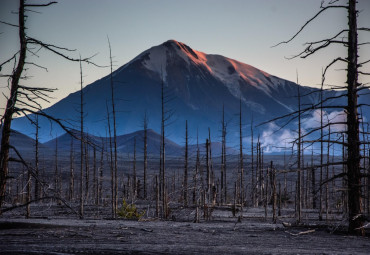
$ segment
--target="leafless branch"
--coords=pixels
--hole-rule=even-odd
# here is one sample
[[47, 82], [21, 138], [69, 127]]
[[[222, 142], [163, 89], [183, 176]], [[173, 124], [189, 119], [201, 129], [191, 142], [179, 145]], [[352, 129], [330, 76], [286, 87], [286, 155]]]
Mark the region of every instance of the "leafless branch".
[[0, 23], [14, 27], [20, 28], [18, 27], [20, 26], [12, 24], [7, 22], [1, 21], [0, 22]]
[[52, 1], [46, 4], [26, 4], [23, 6], [28, 7], [46, 7], [57, 3], [56, 1]]
[[45, 67], [44, 67], [32, 62], [25, 62], [25, 64], [32, 65], [33, 65], [39, 68], [44, 69], [47, 73], [48, 71], [49, 70]]
[[348, 7], [346, 6], [337, 5], [333, 6], [328, 6], [324, 7], [318, 12], [302, 26], [295, 35], [292, 36], [289, 40], [285, 41], [283, 41], [271, 47], [276, 47], [282, 44], [286, 44], [290, 42], [300, 34], [306, 26], [312, 22], [317, 17], [322, 13], [327, 10], [333, 8], [343, 8], [348, 9]]

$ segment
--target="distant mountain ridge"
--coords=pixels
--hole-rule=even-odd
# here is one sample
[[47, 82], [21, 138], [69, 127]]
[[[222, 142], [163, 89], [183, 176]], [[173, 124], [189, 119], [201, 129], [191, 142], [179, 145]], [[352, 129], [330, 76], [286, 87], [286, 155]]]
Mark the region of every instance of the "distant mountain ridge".
[[[80, 151], [80, 140], [74, 138], [72, 143], [72, 136], [66, 133], [45, 143], [39, 143], [39, 154], [46, 156], [54, 156], [57, 147], [59, 153], [69, 155], [73, 144], [73, 151], [78, 154]], [[136, 150], [137, 156], [143, 156], [144, 152], [144, 130], [140, 130], [135, 132], [117, 137], [117, 149], [118, 153], [124, 156], [129, 154], [132, 156], [134, 152], [134, 142], [136, 138]], [[11, 130], [10, 144], [16, 148], [21, 153], [22, 157], [29, 158], [34, 158], [36, 140], [17, 131]], [[155, 158], [159, 157], [161, 136], [153, 130], [149, 129], [147, 131], [147, 154]], [[109, 138], [95, 136], [87, 133], [83, 133], [89, 147], [90, 153], [92, 153], [92, 149], [95, 145], [97, 153], [103, 149], [107, 152], [109, 152]], [[166, 155], [173, 157], [184, 157], [185, 153], [185, 147], [165, 138], [166, 150]], [[205, 144], [199, 144], [198, 146], [194, 144], [190, 144], [188, 149], [189, 157], [195, 158], [198, 147], [201, 156], [204, 156], [206, 152]], [[218, 142], [212, 142], [211, 145], [212, 155], [216, 157], [221, 155], [221, 144]], [[227, 146], [226, 150], [228, 155], [235, 155], [239, 152]], [[75, 130], [71, 130], [75, 137], [80, 138], [80, 131]], [[12, 153], [16, 159], [17, 157], [13, 151]]]
[[[136, 153], [140, 156], [144, 154], [144, 130], [140, 130], [129, 134], [117, 136], [117, 151], [122, 154], [129, 154], [133, 155], [134, 151], [134, 145], [136, 139]], [[43, 145], [55, 150], [56, 146], [62, 151], [70, 151], [72, 144], [73, 146], [73, 151], [78, 153], [80, 150], [80, 141], [74, 138], [72, 143], [72, 136], [68, 134], [64, 134], [47, 142]], [[148, 155], [159, 156], [160, 152], [161, 135], [151, 129], [147, 129], [147, 151]], [[110, 141], [108, 137], [98, 137], [84, 132], [85, 141], [87, 139], [90, 149], [95, 146], [97, 151], [101, 151], [103, 149], [109, 152]], [[170, 156], [183, 157], [185, 152], [184, 146], [179, 145], [167, 138], [165, 139], [166, 151], [166, 155]], [[221, 155], [221, 146], [219, 142], [211, 143], [211, 148], [215, 157]], [[195, 145], [189, 145], [189, 154], [194, 156], [196, 154], [197, 146]], [[201, 155], [205, 155], [205, 145], [200, 143], [199, 150]], [[238, 152], [227, 146], [227, 154], [235, 154]], [[75, 137], [80, 138], [80, 131], [73, 130]], [[113, 144], [113, 137], [112, 142]]]

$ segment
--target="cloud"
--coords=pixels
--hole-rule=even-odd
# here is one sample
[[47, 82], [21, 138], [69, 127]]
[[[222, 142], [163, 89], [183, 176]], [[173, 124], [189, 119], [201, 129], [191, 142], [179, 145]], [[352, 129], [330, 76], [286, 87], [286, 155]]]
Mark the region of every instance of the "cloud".
[[[340, 132], [345, 131], [346, 127], [345, 123], [346, 121], [346, 115], [344, 111], [334, 111], [329, 113], [325, 111], [323, 111], [323, 125], [327, 125], [329, 123], [340, 123], [338, 124], [332, 124], [330, 127], [331, 131], [338, 132]], [[321, 127], [320, 126], [321, 118], [321, 111], [319, 110], [315, 110], [310, 117], [302, 119], [302, 127], [307, 130], [308, 130]], [[328, 131], [329, 127], [327, 127], [323, 130]]]
[[264, 152], [268, 153], [279, 152], [284, 151], [286, 147], [287, 148], [291, 147], [293, 142], [295, 138], [296, 140], [296, 134], [294, 134], [291, 130], [287, 129], [280, 129], [279, 131], [279, 127], [274, 123], [269, 123], [267, 129], [263, 131], [262, 135], [260, 139], [262, 147], [264, 148]]

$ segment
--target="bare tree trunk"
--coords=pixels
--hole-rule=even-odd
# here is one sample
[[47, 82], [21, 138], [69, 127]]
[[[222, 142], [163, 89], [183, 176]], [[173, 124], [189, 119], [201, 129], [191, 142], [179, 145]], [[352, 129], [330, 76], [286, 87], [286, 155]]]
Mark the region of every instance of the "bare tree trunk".
[[148, 121], [146, 112], [145, 111], [144, 122], [144, 178], [143, 182], [144, 188], [143, 186], [144, 192], [144, 199], [147, 199], [147, 168], [148, 164], [147, 157], [147, 131]]
[[[367, 200], [367, 213], [370, 218], [370, 147], [369, 149], [370, 145], [368, 147], [368, 163], [367, 176], [368, 174], [367, 181], [367, 197], [366, 202]], [[369, 132], [369, 130], [366, 131]]]
[[97, 147], [93, 146], [93, 188], [92, 201], [95, 201], [95, 205], [97, 204], [96, 195], [97, 197], [97, 192], [98, 182], [97, 175], [96, 158], [96, 148]]
[[[367, 213], [370, 218], [370, 144], [368, 147], [368, 163], [367, 176], [368, 174], [367, 181]], [[367, 132], [369, 132], [368, 130]]]
[[213, 168], [212, 155], [212, 147], [211, 136], [211, 132], [210, 128], [208, 128], [209, 142], [209, 159], [210, 177], [210, 191], [209, 196], [210, 194], [210, 199], [209, 201], [214, 205], [216, 201], [216, 196], [217, 196], [216, 192], [215, 183], [214, 177], [215, 177]]
[[242, 102], [240, 97], [240, 103], [239, 122], [239, 137], [240, 141], [239, 148], [240, 148], [239, 155], [240, 175], [240, 199], [241, 209], [240, 218], [243, 218], [243, 214], [244, 196], [244, 181], [243, 156], [243, 152], [242, 133]]
[[260, 140], [258, 135], [257, 150], [257, 165], [258, 179], [259, 186], [257, 190], [258, 192], [259, 198], [258, 196], [257, 201], [262, 203], [263, 201], [264, 196], [263, 193], [263, 182], [262, 165], [262, 158], [261, 145]]
[[161, 183], [162, 187], [161, 188], [162, 196], [163, 214], [164, 218], [167, 218], [167, 211], [166, 194], [166, 190], [165, 192], [166, 187], [165, 170], [166, 170], [165, 165], [165, 122], [164, 95], [164, 87], [163, 76], [162, 74], [161, 81], [161, 108], [162, 112], [161, 129], [161, 142], [162, 148], [161, 146], [162, 171], [161, 176], [162, 180]]
[[111, 208], [112, 218], [115, 218], [115, 212], [116, 214], [115, 205], [115, 181], [114, 176], [113, 155], [112, 140], [111, 131], [110, 116], [109, 112], [108, 105], [106, 105], [107, 111], [108, 128], [109, 138], [109, 149], [110, 161], [111, 179]]
[[160, 195], [159, 188], [158, 177], [156, 174], [155, 179], [155, 191], [156, 197], [155, 195], [156, 199], [156, 217], [159, 218], [159, 199]]
[[210, 200], [211, 198], [211, 194], [210, 196], [211, 190], [211, 176], [209, 160], [209, 141], [210, 140], [206, 139], [206, 168], [207, 180], [206, 178], [207, 184], [207, 194], [208, 204]]
[[31, 193], [31, 170], [29, 169], [27, 169], [27, 196], [26, 203], [27, 201], [26, 212], [26, 218], [29, 218], [31, 213], [30, 210]]
[[315, 209], [316, 209], [316, 181], [315, 170], [313, 162], [314, 152], [313, 146], [312, 146], [311, 163], [311, 172], [312, 178], [311, 176], [312, 185], [311, 183], [312, 193], [312, 208]]
[[97, 201], [97, 205], [100, 205], [100, 202], [103, 198], [103, 192], [102, 194], [103, 188], [103, 168], [104, 160], [103, 162], [104, 154], [104, 142], [102, 138], [101, 158], [100, 156], [100, 160], [99, 174], [98, 185]]
[[22, 168], [22, 172], [21, 183], [21, 190], [20, 188], [21, 194], [21, 203], [24, 203], [25, 202], [23, 189], [24, 187], [24, 182], [25, 176], [24, 178], [25, 171], [25, 167], [23, 164]]
[[[117, 175], [118, 167], [117, 163], [118, 159], [117, 154], [117, 143], [116, 122], [116, 114], [115, 107], [114, 90], [113, 71], [113, 67], [111, 49], [111, 45], [108, 37], [109, 50], [110, 54], [110, 77], [111, 97], [112, 110], [113, 118], [113, 124], [114, 144], [114, 209], [116, 212], [118, 205], [118, 182]], [[114, 218], [116, 217], [116, 213], [114, 213]]]
[[[301, 197], [302, 199], [301, 188], [301, 105], [300, 90], [300, 86], [297, 86], [298, 90], [298, 142], [297, 147], [298, 151], [297, 152], [298, 156], [297, 163], [297, 170], [298, 174], [297, 185], [297, 221], [300, 222], [301, 220], [301, 212], [302, 204]], [[298, 80], [297, 83], [298, 85]]]
[[252, 175], [251, 180], [252, 188], [251, 186], [252, 197], [252, 201], [253, 207], [259, 206], [257, 205], [256, 204], [256, 193], [255, 195], [256, 189], [255, 185], [256, 186], [254, 170], [254, 150], [253, 133], [253, 117], [252, 115], [251, 122], [251, 173]]
[[20, 4], [18, 14], [18, 18], [19, 36], [20, 46], [19, 57], [17, 66], [13, 72], [11, 80], [10, 95], [7, 101], [6, 108], [5, 112], [2, 118], [3, 119], [3, 123], [1, 127], [2, 136], [1, 140], [0, 157], [0, 209], [3, 204], [5, 198], [7, 177], [8, 177], [9, 146], [10, 145], [9, 141], [11, 129], [11, 123], [13, 116], [15, 112], [15, 105], [17, 101], [18, 90], [19, 86], [19, 82], [24, 67], [26, 56], [27, 49], [27, 45], [25, 31], [25, 17], [24, 13], [25, 9], [24, 4], [24, 0], [20, 0]]
[[221, 159], [221, 174], [220, 178], [221, 182], [220, 193], [220, 203], [223, 204], [224, 188], [224, 180], [225, 162], [225, 127], [224, 110], [224, 106], [223, 104], [222, 121], [222, 143], [221, 150], [222, 148]]
[[323, 207], [322, 209], [323, 204], [322, 193], [323, 171], [323, 155], [324, 151], [323, 146], [323, 133], [324, 129], [323, 124], [323, 89], [324, 81], [322, 78], [322, 81], [320, 93], [320, 171], [319, 190], [319, 218], [320, 222], [322, 219], [322, 215]]
[[80, 108], [80, 137], [81, 141], [80, 142], [80, 218], [82, 219], [84, 216], [84, 202], [83, 181], [83, 170], [84, 150], [84, 112], [83, 107], [84, 103], [83, 98], [83, 84], [82, 67], [82, 63], [80, 58]]
[[70, 173], [69, 190], [69, 199], [71, 202], [74, 198], [74, 156], [73, 141], [73, 137], [71, 137], [70, 155]]
[[[277, 217], [276, 216], [276, 206], [277, 202], [276, 185], [276, 170], [274, 166], [273, 167], [273, 163], [271, 160], [271, 167], [272, 179], [273, 197], [272, 205], [273, 209], [273, 223], [276, 224]], [[279, 187], [280, 189], [280, 184]]]
[[[343, 209], [343, 213], [347, 214], [348, 212], [348, 191], [346, 190], [345, 189], [342, 193]], [[343, 134], [342, 140], [343, 144], [342, 149], [342, 156], [343, 162], [346, 162], [347, 160], [347, 153], [346, 148], [344, 145], [345, 138], [345, 134]], [[348, 188], [348, 184], [346, 178], [342, 178], [342, 187], [344, 188]], [[347, 174], [347, 164], [343, 164], [343, 173]]]
[[[198, 182], [197, 183], [200, 167], [200, 155], [199, 148], [198, 131], [197, 134], [197, 146], [196, 161], [194, 177], [194, 181], [193, 196], [193, 204], [194, 204], [198, 207], [199, 204], [198, 203], [197, 193], [200, 193], [202, 189], [201, 189], [200, 188], [198, 192]], [[201, 179], [201, 188], [202, 188], [202, 177]]]
[[185, 143], [185, 158], [184, 175], [184, 194], [183, 192], [184, 207], [187, 207], [188, 205], [188, 123], [186, 119], [186, 126]]
[[[85, 203], [89, 203], [89, 185], [90, 173], [89, 158], [89, 154], [88, 145], [86, 141], [84, 144], [85, 154], [84, 152], [85, 160]], [[85, 139], [88, 140], [88, 135], [86, 135]]]
[[348, 35], [348, 56], [347, 60], [348, 64], [347, 69], [348, 100], [347, 111], [348, 156], [347, 160], [348, 182], [348, 195], [349, 217], [349, 233], [353, 234], [364, 235], [365, 233], [362, 227], [364, 222], [362, 215], [361, 186], [360, 148], [358, 110], [358, 94], [357, 90], [358, 82], [358, 58], [357, 25], [357, 19], [356, 0], [349, 0], [348, 13], [348, 22], [349, 26]]
[[[330, 154], [330, 143], [331, 135], [330, 124], [329, 127], [328, 135], [327, 152], [327, 158], [326, 175], [326, 180], [330, 179], [329, 178], [329, 172]], [[326, 182], [325, 187], [325, 213], [326, 221], [328, 221], [329, 207], [329, 186], [328, 182]]]
[[279, 192], [278, 190], [279, 194], [279, 196], [278, 200], [279, 198], [278, 203], [278, 216], [281, 216], [281, 199], [282, 201], [281, 197], [282, 199], [281, 190], [281, 184], [279, 180]]
[[135, 200], [137, 196], [137, 182], [136, 165], [136, 137], [134, 137], [134, 150], [133, 167], [133, 196]]
[[59, 197], [60, 196], [59, 183], [59, 172], [58, 163], [59, 165], [58, 158], [58, 138], [56, 138], [55, 141], [55, 166], [54, 179], [54, 183], [55, 195], [56, 193]]
[[227, 157], [226, 142], [226, 135], [227, 133], [226, 128], [226, 124], [224, 124], [223, 137], [223, 154], [224, 152], [223, 158], [223, 162], [224, 180], [224, 198], [225, 204], [226, 204], [228, 200], [227, 199], [227, 165], [227, 160], [226, 155]]
[[284, 174], [284, 199], [285, 197], [284, 202], [284, 207], [288, 206], [287, 205], [287, 199], [288, 195], [287, 190], [287, 170], [286, 159], [286, 155], [284, 151], [284, 171], [285, 169]]
[[265, 216], [265, 220], [267, 220], [267, 216], [268, 212], [267, 213], [268, 208], [269, 196], [268, 197], [269, 191], [269, 184], [270, 170], [268, 166], [266, 169], [265, 179], [264, 177], [265, 181], [264, 198], [264, 202]]
[[35, 180], [35, 185], [34, 192], [35, 200], [38, 200], [39, 198], [40, 191], [39, 180], [39, 130], [38, 119], [38, 115], [36, 115], [35, 118], [35, 125], [36, 129], [35, 138], [35, 173], [36, 177]]

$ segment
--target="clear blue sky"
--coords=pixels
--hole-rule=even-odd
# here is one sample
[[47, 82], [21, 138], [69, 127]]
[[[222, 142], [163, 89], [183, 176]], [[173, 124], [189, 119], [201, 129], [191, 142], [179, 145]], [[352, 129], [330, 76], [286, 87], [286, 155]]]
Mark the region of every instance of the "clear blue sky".
[[[294, 81], [298, 69], [300, 84], [314, 86], [320, 84], [321, 69], [336, 56], [345, 54], [344, 47], [333, 47], [305, 60], [300, 59], [288, 60], [284, 58], [303, 50], [303, 43], [328, 37], [345, 28], [347, 13], [343, 10], [330, 10], [309, 26], [298, 38], [287, 45], [271, 48], [275, 44], [290, 37], [310, 18], [319, 10], [321, 0], [157, 0], [64, 0], [55, 5], [41, 9], [42, 14], [30, 13], [27, 22], [29, 36], [54, 44], [78, 50], [72, 56], [77, 57], [79, 53], [84, 57], [99, 53], [93, 60], [98, 64], [109, 65], [107, 35], [110, 37], [116, 68], [126, 63], [146, 49], [170, 39], [175, 39], [185, 43], [191, 47], [202, 52], [223, 55], [254, 66], [276, 76]], [[71, 63], [43, 50], [38, 52], [39, 57], [30, 57], [29, 61], [33, 61], [48, 68], [48, 72], [32, 67], [26, 73], [33, 78], [25, 82], [31, 85], [59, 88], [57, 92], [53, 93], [52, 104], [79, 89], [79, 63]], [[0, 24], [0, 62], [10, 57], [18, 47], [17, 29]], [[10, 13], [17, 10], [18, 0], [0, 0], [0, 20], [17, 24], [17, 16]], [[86, 85], [108, 74], [109, 70], [84, 65], [84, 80]], [[370, 0], [359, 0], [360, 17], [358, 25], [370, 27]], [[329, 74], [328, 83], [341, 85], [345, 80], [343, 72], [333, 71]], [[370, 46], [365, 46], [359, 56], [370, 59]], [[370, 33], [363, 33], [359, 36], [360, 41], [370, 41]], [[0, 92], [9, 93], [4, 87], [7, 80], [1, 79]], [[0, 94], [0, 106], [4, 107], [5, 98]], [[370, 82], [369, 78], [363, 81]], [[8, 70], [4, 69], [2, 75]], [[44, 107], [51, 105], [46, 103]]]

